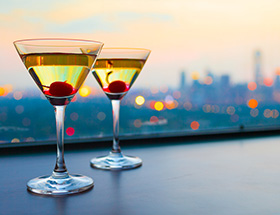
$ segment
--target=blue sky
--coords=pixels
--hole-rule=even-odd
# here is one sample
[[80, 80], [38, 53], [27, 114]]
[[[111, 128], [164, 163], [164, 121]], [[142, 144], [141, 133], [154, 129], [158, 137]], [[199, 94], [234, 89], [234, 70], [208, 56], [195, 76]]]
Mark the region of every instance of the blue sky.
[[30, 87], [34, 85], [16, 53], [12, 44], [14, 40], [27, 38], [52, 37], [91, 39], [104, 42], [106, 47], [135, 47], [151, 49], [152, 53], [134, 86], [144, 86], [162, 85], [175, 86], [179, 83], [179, 75], [182, 70], [187, 71], [187, 80], [193, 71], [198, 71], [202, 77], [206, 75], [206, 70], [210, 70], [216, 75], [229, 73], [235, 82], [253, 80], [253, 54], [255, 50], [261, 50], [263, 59], [263, 74], [272, 77], [276, 68], [280, 67], [280, 2], [275, 0], [239, 0], [233, 1], [211, 0], [121, 0], [117, 1], [111, 0], [96, 1], [88, 0], [70, 0], [66, 1], [58, 0], [40, 1], [28, 0], [24, 1], [16, 0], [5, 1], [1, 0], [2, 2], [0, 9], [0, 27], [1, 31], [0, 52], [0, 61], [2, 68], [2, 72], [5, 78], [0, 80], [0, 85], [9, 83], [21, 87]]

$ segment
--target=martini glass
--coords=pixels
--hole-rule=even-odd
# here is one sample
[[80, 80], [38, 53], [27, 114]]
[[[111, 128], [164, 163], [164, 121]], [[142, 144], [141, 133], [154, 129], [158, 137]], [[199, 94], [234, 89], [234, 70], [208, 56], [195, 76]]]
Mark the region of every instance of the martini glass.
[[137, 78], [143, 67], [150, 53], [150, 50], [129, 48], [103, 48], [93, 69], [93, 74], [99, 84], [107, 96], [111, 101], [112, 105], [113, 121], [113, 146], [111, 152], [106, 156], [94, 158], [90, 161], [92, 167], [103, 169], [112, 169], [116, 170], [137, 168], [142, 165], [142, 161], [139, 157], [128, 156], [124, 155], [121, 151], [119, 143], [119, 113], [121, 100], [127, 93]]
[[48, 195], [60, 195], [76, 193], [84, 191], [93, 187], [93, 180], [86, 176], [75, 174], [70, 175], [67, 170], [64, 160], [64, 123], [65, 109], [77, 92], [87, 76], [93, 65], [103, 45], [103, 43], [93, 41], [65, 39], [31, 39], [27, 40], [19, 40], [14, 42], [15, 47], [27, 69], [29, 73], [39, 88], [53, 106], [55, 111], [57, 139], [57, 157], [55, 167], [51, 175], [38, 177], [31, 180], [26, 184], [29, 191], [39, 194]]

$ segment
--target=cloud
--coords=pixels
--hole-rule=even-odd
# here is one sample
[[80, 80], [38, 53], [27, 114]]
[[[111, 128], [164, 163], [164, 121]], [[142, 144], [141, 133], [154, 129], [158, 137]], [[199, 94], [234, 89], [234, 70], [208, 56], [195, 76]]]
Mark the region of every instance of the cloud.
[[90, 33], [102, 31], [105, 32], [117, 32], [121, 30], [121, 25], [116, 22], [109, 20], [108, 19], [106, 15], [98, 15], [85, 19], [75, 20], [67, 22], [68, 23], [54, 23], [56, 22], [50, 23], [46, 23], [46, 28], [49, 32], [70, 33], [78, 33], [76, 32], [83, 33]]
[[[0, 14], [8, 14], [14, 10], [16, 9], [27, 10], [27, 11], [31, 10], [36, 13], [36, 11], [43, 11], [50, 10], [53, 6], [55, 2], [58, 2], [55, 0], [42, 1], [34, 0], [28, 0], [24, 1], [20, 0], [10, 0], [8, 1], [4, 1], [6, 2], [2, 4], [0, 8]], [[66, 0], [69, 1], [74, 1], [72, 0]]]
[[147, 12], [145, 13], [139, 13], [127, 11], [128, 12], [122, 12], [116, 13], [120, 20], [133, 21], [145, 20], [149, 20], [151, 22], [169, 22], [173, 20], [173, 18], [170, 14], [158, 13]]
[[124, 12], [117, 12], [113, 13], [94, 15], [90, 17], [76, 20], [71, 20], [67, 22], [61, 23], [57, 22], [45, 23], [48, 31], [52, 32], [75, 33], [77, 32], [82, 33], [106, 32], [113, 33], [111, 32], [117, 33], [126, 31], [127, 24], [133, 24], [133, 22], [140, 21], [150, 23], [156, 23], [172, 21], [172, 16], [166, 14], [148, 13]]

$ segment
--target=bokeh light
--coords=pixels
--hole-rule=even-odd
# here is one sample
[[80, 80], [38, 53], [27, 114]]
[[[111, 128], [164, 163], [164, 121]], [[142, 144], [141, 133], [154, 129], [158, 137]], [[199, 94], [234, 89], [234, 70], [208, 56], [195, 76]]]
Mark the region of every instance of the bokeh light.
[[22, 99], [23, 96], [22, 93], [23, 92], [17, 91], [15, 92], [14, 92], [13, 96], [15, 100], [19, 100]]
[[185, 110], [190, 111], [192, 108], [192, 103], [188, 101], [186, 102], [185, 102], [183, 106], [185, 109]]
[[106, 116], [107, 115], [103, 112], [99, 112], [97, 115], [97, 118], [101, 121], [105, 120]]
[[256, 90], [257, 86], [258, 85], [254, 82], [249, 82], [247, 88], [248, 86], [248, 89], [252, 91]]
[[66, 134], [69, 136], [73, 136], [75, 132], [75, 129], [72, 127], [68, 127], [66, 130]]
[[205, 104], [202, 108], [205, 113], [211, 113], [209, 112], [214, 113], [219, 113], [220, 111], [220, 107], [217, 105], [213, 105]]
[[270, 87], [273, 85], [273, 79], [271, 78], [264, 78], [263, 83], [265, 86]]
[[156, 101], [152, 101], [154, 100], [150, 101], [146, 103], [146, 107], [149, 108], [154, 109], [154, 104], [155, 106]]
[[10, 141], [13, 143], [19, 143], [21, 141], [17, 138], [14, 138]]
[[77, 121], [79, 117], [78, 113], [74, 112], [73, 111], [70, 115], [70, 119], [73, 121]]
[[154, 104], [154, 109], [158, 111], [159, 111], [163, 110], [164, 106], [162, 102], [159, 101]]
[[280, 68], [276, 68], [275, 73], [276, 75], [280, 76]]
[[7, 93], [9, 93], [13, 91], [13, 85], [9, 84], [4, 85], [3, 87]]
[[0, 96], [4, 96], [8, 95], [8, 93], [12, 92], [13, 88], [11, 84], [7, 84], [5, 85], [0, 87]]
[[135, 103], [140, 106], [144, 104], [145, 102], [145, 98], [142, 96], [137, 96], [135, 99]]
[[269, 109], [265, 109], [263, 114], [266, 118], [270, 118], [271, 114], [271, 110]]
[[273, 109], [270, 114], [272, 118], [275, 118], [273, 119], [278, 118], [279, 114], [279, 111], [275, 109]]
[[173, 92], [173, 96], [175, 99], [179, 99], [181, 96], [181, 92], [179, 91], [175, 91]]
[[220, 111], [220, 107], [217, 105], [212, 105], [212, 112], [215, 113], [219, 113]]
[[191, 77], [193, 80], [197, 80], [201, 77], [200, 76], [199, 72], [195, 71], [191, 73]]
[[236, 122], [239, 121], [239, 115], [235, 114], [233, 114], [233, 116], [232, 114], [230, 118], [232, 122]]
[[32, 137], [28, 137], [24, 140], [27, 142], [34, 142], [36, 140]]
[[178, 102], [175, 100], [171, 101], [165, 103], [165, 107], [170, 110], [174, 109], [178, 107]]
[[168, 95], [166, 96], [164, 101], [166, 102], [164, 103], [173, 102], [174, 100], [174, 98], [170, 95]]
[[5, 89], [2, 87], [0, 87], [0, 96], [4, 96], [5, 92]]
[[159, 121], [158, 117], [154, 116], [153, 115], [150, 119], [150, 122], [153, 123], [157, 123]]
[[89, 96], [91, 92], [91, 88], [88, 86], [82, 86], [79, 91], [80, 96], [85, 97]]
[[263, 114], [266, 118], [274, 118], [275, 119], [279, 117], [279, 111], [275, 109], [271, 110], [270, 109], [266, 109]]
[[193, 121], [190, 126], [193, 130], [195, 130], [199, 129], [200, 124], [196, 121]]
[[257, 107], [258, 105], [258, 103], [256, 99], [250, 99], [248, 102], [248, 106], [253, 109]]
[[259, 110], [257, 109], [251, 109], [250, 111], [250, 115], [253, 117], [257, 117], [259, 114]]
[[159, 91], [160, 90], [156, 87], [152, 87], [150, 90], [152, 94], [157, 94]]
[[207, 104], [203, 105], [203, 108], [202, 108], [205, 113], [209, 113], [211, 110], [211, 106], [212, 105]]
[[140, 128], [142, 125], [142, 124], [141, 120], [137, 119], [133, 121], [135, 122], [133, 123], [136, 128]]
[[24, 111], [24, 107], [21, 105], [17, 105], [15, 109], [16, 113], [18, 114], [22, 114]]
[[211, 85], [213, 82], [213, 78], [211, 76], [207, 76], [206, 78], [205, 76], [204, 83], [204, 84], [209, 85]]
[[31, 120], [29, 118], [25, 117], [24, 119], [23, 117], [22, 124], [25, 126], [30, 126], [31, 122]]
[[228, 106], [226, 112], [230, 115], [234, 115], [235, 111], [236, 111], [234, 107], [233, 106], [229, 106], [229, 108]]

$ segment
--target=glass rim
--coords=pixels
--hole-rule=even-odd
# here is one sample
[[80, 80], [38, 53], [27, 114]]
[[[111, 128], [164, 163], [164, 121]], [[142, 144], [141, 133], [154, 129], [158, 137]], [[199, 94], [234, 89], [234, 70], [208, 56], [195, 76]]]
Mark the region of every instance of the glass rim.
[[142, 48], [138, 48], [124, 47], [103, 47], [101, 51], [102, 53], [102, 50], [129, 50], [133, 51], [131, 50], [140, 51], [147, 51], [151, 52], [151, 51], [150, 49]]
[[[21, 45], [39, 47], [43, 47], [48, 46], [48, 47], [52, 46], [57, 47], [75, 47], [83, 45], [92, 44], [101, 44], [99, 45], [105, 44], [102, 42], [93, 40], [81, 39], [60, 38], [36, 38], [34, 39], [24, 39], [16, 40], [12, 43], [15, 45], [17, 44]], [[62, 41], [73, 42], [73, 44], [61, 45], [49, 44], [43, 45], [45, 44], [33, 44], [28, 42], [32, 42], [33, 41]], [[77, 43], [75, 46], [75, 42], [82, 42], [78, 45]], [[85, 44], [82, 44], [83, 43]]]

